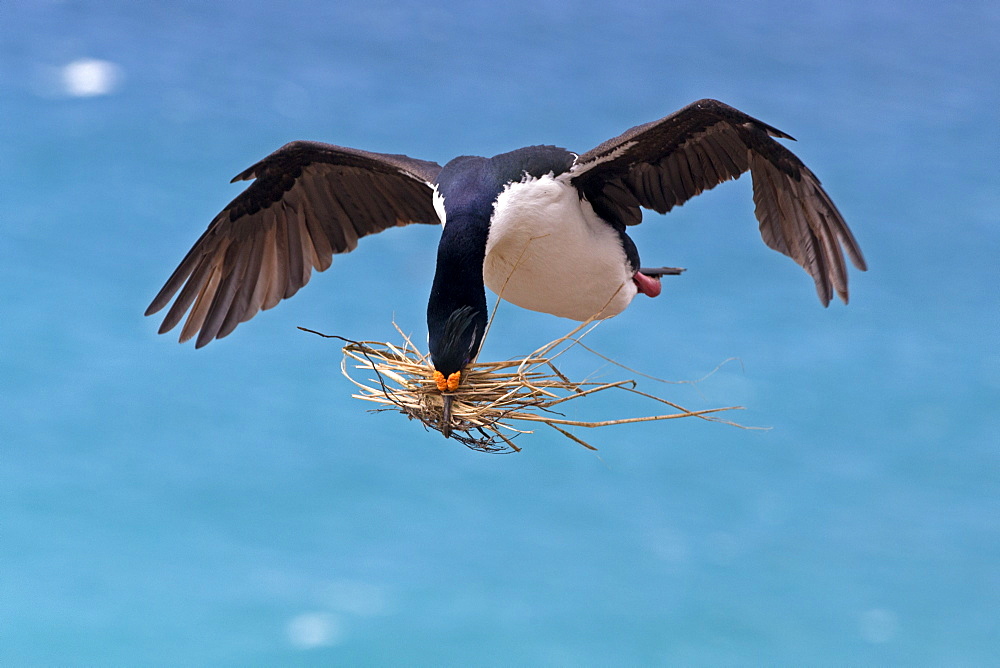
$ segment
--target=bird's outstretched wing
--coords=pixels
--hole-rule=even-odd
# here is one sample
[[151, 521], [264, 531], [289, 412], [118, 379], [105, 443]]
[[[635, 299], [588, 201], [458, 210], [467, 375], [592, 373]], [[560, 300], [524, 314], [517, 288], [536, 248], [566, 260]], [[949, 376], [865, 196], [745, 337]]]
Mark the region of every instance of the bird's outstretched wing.
[[146, 316], [163, 309], [180, 289], [159, 330], [161, 334], [173, 328], [190, 312], [180, 334], [181, 343], [197, 335], [196, 348], [230, 334], [238, 324], [290, 297], [309, 280], [313, 267], [322, 272], [332, 264], [332, 254], [353, 251], [359, 238], [396, 226], [414, 223], [438, 224], [432, 201], [432, 184], [441, 168], [438, 164], [398, 155], [380, 154], [315, 142], [298, 141], [287, 144], [235, 177], [233, 181], [254, 179], [253, 183], [218, 214], [182, 261], [146, 310]]
[[601, 217], [627, 225], [639, 224], [642, 218], [640, 206], [664, 213], [724, 181], [734, 179], [749, 170], [752, 176], [755, 211], [763, 239], [768, 246], [792, 258], [813, 277], [820, 300], [827, 306], [835, 291], [846, 304], [849, 295], [844, 250], [859, 270], [867, 268], [855, 238], [818, 179], [793, 153], [772, 138], [792, 139], [792, 137], [717, 100], [700, 100], [662, 119], [633, 128], [579, 156], [570, 172], [571, 182], [581, 190]]

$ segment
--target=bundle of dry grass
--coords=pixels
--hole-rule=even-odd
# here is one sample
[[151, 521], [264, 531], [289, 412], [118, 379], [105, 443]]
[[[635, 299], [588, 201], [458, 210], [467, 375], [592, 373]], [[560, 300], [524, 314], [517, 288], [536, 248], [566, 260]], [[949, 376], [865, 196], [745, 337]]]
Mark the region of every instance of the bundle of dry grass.
[[[554, 359], [579, 343], [577, 336], [589, 323], [584, 323], [567, 335], [543, 346], [525, 358], [489, 363], [474, 363], [462, 371], [460, 387], [455, 392], [441, 393], [435, 381], [428, 355], [420, 352], [408, 337], [396, 326], [404, 342], [402, 346], [378, 342], [357, 342], [305, 330], [326, 337], [344, 340], [342, 372], [359, 390], [354, 397], [380, 405], [374, 411], [397, 411], [476, 450], [487, 452], [513, 452], [522, 449], [512, 441], [517, 436], [533, 432], [526, 423], [542, 423], [588, 449], [597, 450], [565, 427], [590, 428], [691, 417], [737, 425], [712, 415], [741, 407], [730, 407], [691, 411], [654, 395], [639, 391], [633, 379], [602, 383], [590, 381], [573, 382], [554, 365]], [[625, 391], [669, 406], [676, 412], [638, 417], [599, 421], [583, 421], [567, 419], [554, 409], [569, 401], [609, 390]], [[358, 370], [375, 374], [363, 379], [355, 378]]]

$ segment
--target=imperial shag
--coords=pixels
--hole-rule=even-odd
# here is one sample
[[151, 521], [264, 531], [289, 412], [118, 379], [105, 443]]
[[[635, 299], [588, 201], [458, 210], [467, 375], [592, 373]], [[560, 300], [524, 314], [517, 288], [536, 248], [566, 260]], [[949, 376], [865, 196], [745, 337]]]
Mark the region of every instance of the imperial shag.
[[330, 267], [333, 254], [353, 251], [361, 237], [411, 223], [442, 224], [436, 269], [427, 310], [429, 350], [440, 390], [456, 390], [462, 369], [477, 356], [487, 323], [486, 287], [520, 307], [578, 320], [620, 314], [637, 294], [659, 295], [661, 275], [679, 271], [670, 268], [644, 269], [626, 227], [642, 222], [641, 207], [664, 213], [722, 182], [751, 171], [756, 218], [765, 244], [795, 260], [813, 277], [820, 301], [827, 306], [835, 292], [846, 304], [849, 288], [843, 251], [860, 271], [867, 269], [856, 240], [814, 173], [776, 139], [792, 137], [719, 101], [702, 99], [662, 119], [635, 127], [581, 155], [553, 146], [531, 146], [488, 158], [463, 155], [442, 167], [433, 162], [307, 141], [290, 142], [232, 179], [254, 182], [216, 216], [149, 306], [146, 316], [161, 310], [177, 295], [158, 332], [171, 330], [188, 314], [179, 338], [183, 342], [197, 335], [196, 348], [228, 335], [242, 322], [288, 298], [308, 282], [313, 268], [322, 271]]

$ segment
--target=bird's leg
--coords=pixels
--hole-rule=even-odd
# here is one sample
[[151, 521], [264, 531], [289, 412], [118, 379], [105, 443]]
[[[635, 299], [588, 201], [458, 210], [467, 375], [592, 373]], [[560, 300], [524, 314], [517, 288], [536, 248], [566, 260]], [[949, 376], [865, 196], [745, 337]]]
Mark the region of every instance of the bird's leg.
[[638, 292], [646, 295], [650, 297], [655, 297], [659, 295], [661, 291], [661, 286], [660, 277], [664, 275], [679, 275], [685, 269], [670, 267], [662, 267], [653, 269], [647, 268], [642, 268], [633, 275], [633, 281], [637, 288]]
[[665, 275], [679, 275], [685, 271], [685, 268], [669, 267], [661, 267], [657, 268], [640, 268], [638, 272], [652, 278], [659, 278]]

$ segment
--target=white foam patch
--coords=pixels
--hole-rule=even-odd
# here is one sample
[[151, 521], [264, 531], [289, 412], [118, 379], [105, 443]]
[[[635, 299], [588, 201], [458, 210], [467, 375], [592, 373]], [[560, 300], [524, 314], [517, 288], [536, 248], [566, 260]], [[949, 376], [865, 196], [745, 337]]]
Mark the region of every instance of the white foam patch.
[[286, 628], [287, 637], [291, 645], [297, 649], [304, 650], [330, 646], [338, 644], [343, 639], [343, 629], [340, 619], [335, 615], [325, 612], [312, 612], [298, 615], [289, 621]]
[[62, 67], [60, 73], [62, 91], [66, 94], [75, 97], [92, 97], [110, 94], [116, 90], [120, 84], [122, 79], [121, 68], [114, 63], [103, 60], [86, 58], [73, 61]]

